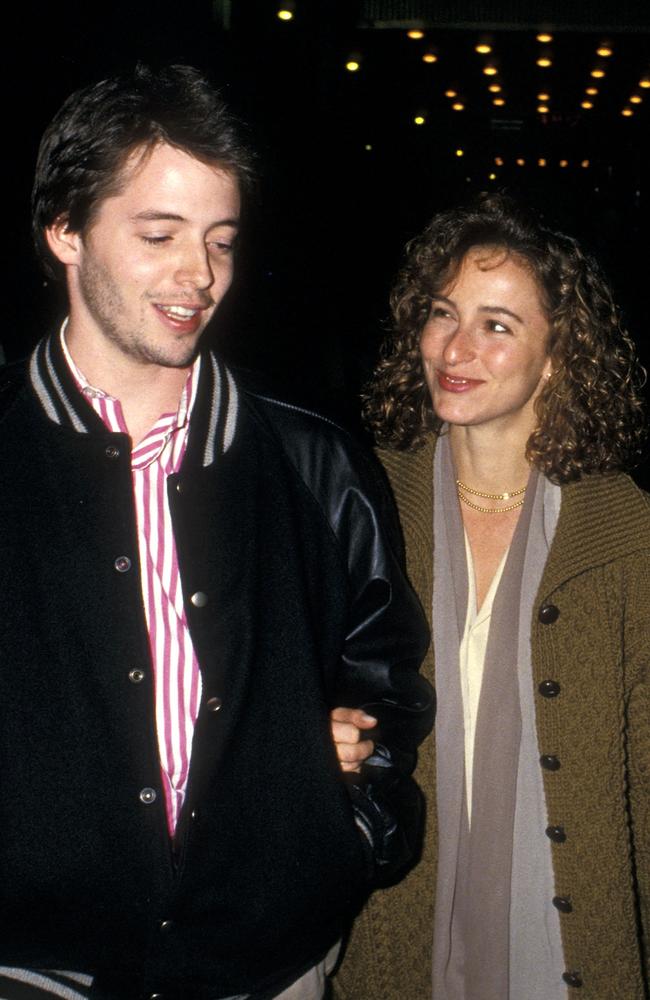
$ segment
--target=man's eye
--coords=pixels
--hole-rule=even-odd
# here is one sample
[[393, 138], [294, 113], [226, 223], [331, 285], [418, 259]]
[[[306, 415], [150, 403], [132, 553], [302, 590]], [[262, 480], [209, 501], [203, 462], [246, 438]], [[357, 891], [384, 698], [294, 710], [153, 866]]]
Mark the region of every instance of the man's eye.
[[163, 244], [169, 241], [171, 237], [167, 235], [154, 236], [142, 235], [141, 238], [144, 242], [150, 245], [154, 245], [158, 246]]

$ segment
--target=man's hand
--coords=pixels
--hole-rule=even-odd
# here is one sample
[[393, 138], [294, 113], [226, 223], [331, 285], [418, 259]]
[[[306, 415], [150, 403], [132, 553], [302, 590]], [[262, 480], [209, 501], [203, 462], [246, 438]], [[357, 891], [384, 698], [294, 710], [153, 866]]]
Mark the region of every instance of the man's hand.
[[371, 756], [374, 750], [374, 742], [369, 739], [362, 739], [362, 731], [370, 729], [377, 725], [377, 720], [359, 709], [353, 709], [338, 707], [332, 711], [330, 717], [332, 734], [341, 768], [344, 772], [359, 772], [363, 762]]

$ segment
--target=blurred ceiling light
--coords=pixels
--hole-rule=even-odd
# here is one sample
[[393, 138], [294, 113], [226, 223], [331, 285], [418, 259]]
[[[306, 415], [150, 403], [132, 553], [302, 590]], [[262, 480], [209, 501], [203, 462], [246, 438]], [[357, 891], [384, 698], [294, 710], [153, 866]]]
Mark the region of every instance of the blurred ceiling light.
[[414, 124], [419, 126], [424, 125], [426, 121], [426, 117], [424, 115], [420, 114], [415, 116], [413, 120]]
[[649, 89], [650, 87], [650, 77], [643, 77], [639, 82], [639, 86], [644, 89]]
[[516, 164], [521, 167], [523, 167], [525, 164], [525, 159], [521, 158], [519, 158], [516, 160]]
[[492, 46], [485, 42], [480, 42], [475, 47], [475, 51], [480, 54], [490, 54], [492, 51]]
[[502, 157], [497, 156], [496, 158], [495, 156], [494, 162], [496, 166], [502, 166], [504, 165], [504, 161]]
[[543, 32], [539, 32], [536, 37], [538, 42], [545, 43], [549, 43], [553, 41], [553, 36], [549, 33]]
[[289, 21], [293, 19], [294, 15], [294, 11], [292, 7], [286, 5], [277, 10], [277, 16], [280, 20], [285, 21]]
[[360, 68], [360, 63], [357, 59], [351, 58], [346, 62], [345, 67], [349, 72], [357, 72]]
[[458, 96], [457, 91], [456, 91], [452, 89], [447, 89], [445, 92], [445, 96], [448, 98], [454, 98]]
[[424, 38], [424, 31], [417, 29], [412, 29], [407, 32], [408, 38], [415, 40], [419, 40]]
[[423, 54], [422, 58], [425, 63], [429, 63], [431, 64], [437, 62], [438, 58], [437, 54], [432, 51], [428, 51]]
[[538, 161], [538, 166], [544, 168], [542, 167], [546, 167], [548, 161], [544, 158], [539, 158]]
[[605, 58], [609, 57], [613, 54], [613, 50], [609, 44], [604, 43], [598, 47], [596, 51], [598, 56]]
[[504, 98], [498, 97], [493, 99], [493, 105], [499, 107], [505, 106], [506, 102]]
[[550, 100], [550, 94], [546, 92], [542, 92], [537, 94], [537, 99], [542, 102], [545, 102]]
[[493, 181], [496, 180], [496, 176], [498, 176], [494, 173], [490, 173], [489, 176], [489, 180]]
[[537, 111], [542, 114], [545, 114], [549, 112], [549, 106], [544, 104], [537, 106]]
[[364, 147], [365, 151], [372, 151], [372, 145], [368, 143]]
[[641, 96], [637, 94], [632, 94], [629, 99], [630, 103], [634, 104], [638, 104], [642, 103], [642, 99], [643, 100]]
[[496, 76], [498, 72], [497, 67], [491, 64], [487, 64], [483, 69], [484, 75], [491, 76]]
[[586, 110], [594, 109], [592, 108], [594, 107], [593, 102], [587, 100], [585, 100], [581, 102], [581, 107]]
[[459, 148], [460, 149], [456, 149], [455, 152], [456, 157], [462, 157], [464, 154], [464, 150]]
[[590, 162], [588, 159], [584, 159], [581, 163], [581, 167], [585, 169], [589, 168], [590, 164]]
[[605, 77], [605, 71], [601, 68], [596, 68], [589, 73], [593, 78], [598, 79]]
[[587, 87], [586, 90], [586, 94], [590, 96], [595, 96], [599, 93], [598, 88], [594, 87]]
[[464, 103], [457, 101], [452, 104], [452, 109], [455, 111], [463, 111], [465, 107]]
[[547, 55], [539, 57], [536, 61], [537, 65], [542, 68], [547, 68], [552, 66], [552, 62], [551, 58]]
[[494, 84], [490, 84], [488, 88], [489, 92], [494, 93], [500, 93], [502, 89], [501, 85], [497, 83], [492, 83]]
[[567, 168], [569, 164], [567, 160], [563, 159], [559, 161], [559, 166], [562, 168]]
[[633, 116], [634, 112], [631, 108], [627, 107], [622, 110], [621, 114], [625, 117], [629, 117]]

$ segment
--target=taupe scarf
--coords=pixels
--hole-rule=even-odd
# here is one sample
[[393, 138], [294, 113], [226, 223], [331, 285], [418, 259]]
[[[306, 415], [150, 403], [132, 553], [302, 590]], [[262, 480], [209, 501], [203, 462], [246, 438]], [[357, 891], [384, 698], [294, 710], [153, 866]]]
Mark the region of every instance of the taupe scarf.
[[[439, 829], [439, 864], [437, 885], [433, 967], [435, 1000], [505, 1000], [511, 995], [512, 977], [519, 982], [523, 967], [536, 969], [519, 953], [522, 942], [543, 929], [546, 946], [533, 979], [539, 974], [545, 1000], [567, 996], [561, 983], [562, 957], [557, 914], [545, 912], [553, 895], [550, 854], [543, 827], [531, 829], [525, 815], [544, 813], [543, 787], [536, 758], [536, 771], [530, 774], [531, 746], [535, 747], [534, 710], [530, 712], [532, 693], [521, 681], [522, 672], [531, 673], [529, 633], [533, 599], [540, 581], [559, 506], [545, 518], [546, 481], [531, 472], [525, 500], [494, 599], [477, 720], [474, 754], [471, 831], [468, 824], [465, 789], [463, 721], [458, 652], [466, 617], [468, 585], [463, 529], [448, 438], [443, 434], [438, 443], [434, 473], [435, 515], [434, 521], [435, 553], [433, 613], [438, 711], [436, 727]], [[513, 910], [521, 915], [520, 894], [531, 892], [524, 908], [534, 912], [522, 936], [518, 929], [513, 939], [511, 920], [512, 871], [516, 872], [516, 903]], [[532, 884], [523, 884], [521, 858], [525, 850], [532, 854]], [[522, 792], [527, 800], [522, 814]]]

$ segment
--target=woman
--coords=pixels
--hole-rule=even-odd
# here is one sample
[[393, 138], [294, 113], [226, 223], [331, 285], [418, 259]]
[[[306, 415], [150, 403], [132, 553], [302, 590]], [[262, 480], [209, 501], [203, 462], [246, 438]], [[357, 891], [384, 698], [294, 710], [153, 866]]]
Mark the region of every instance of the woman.
[[[335, 986], [335, 996], [347, 1000], [547, 1000], [579, 996], [593, 1000], [647, 999], [650, 905], [650, 509], [647, 498], [621, 470], [638, 457], [642, 436], [638, 370], [632, 346], [597, 267], [572, 239], [546, 230], [502, 196], [489, 196], [474, 207], [443, 213], [412, 243], [392, 297], [395, 330], [364, 403], [400, 510], [411, 578], [432, 621], [433, 643], [424, 672], [437, 687], [437, 731], [421, 748], [417, 777], [429, 803], [423, 859], [401, 884], [376, 894], [356, 923]], [[332, 716], [340, 757], [352, 769], [373, 749], [359, 714], [340, 709]]]

